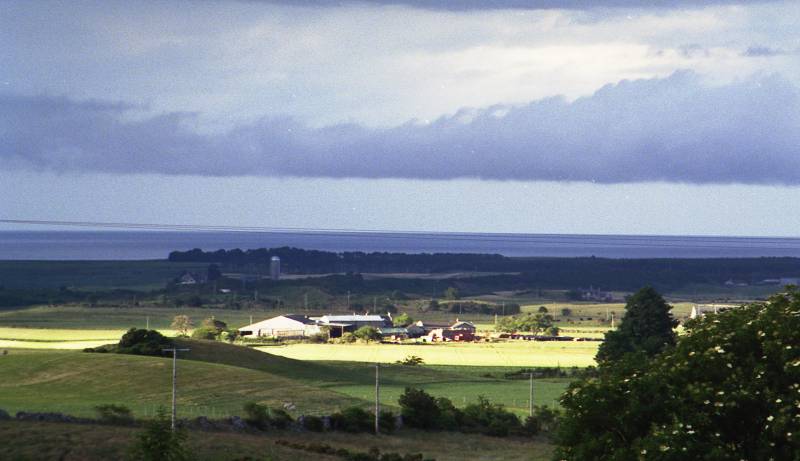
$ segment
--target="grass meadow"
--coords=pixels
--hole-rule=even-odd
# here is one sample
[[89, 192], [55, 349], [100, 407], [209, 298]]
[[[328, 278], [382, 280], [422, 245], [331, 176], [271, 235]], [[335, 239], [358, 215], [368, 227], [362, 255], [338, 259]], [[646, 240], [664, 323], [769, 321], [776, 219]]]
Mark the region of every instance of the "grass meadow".
[[[467, 452], [470, 460], [542, 461], [551, 459], [553, 447], [542, 439], [493, 438], [477, 434], [464, 435], [459, 433], [404, 430], [392, 435], [351, 434], [331, 432], [325, 433], [278, 431], [256, 434], [189, 431], [187, 443], [194, 459], [227, 461], [233, 459], [288, 461], [311, 459], [323, 461], [338, 461], [342, 458], [296, 450], [275, 444], [279, 440], [308, 444], [324, 444], [355, 451], [366, 451], [371, 447], [379, 447], [383, 452], [422, 453], [428, 458], [434, 458], [438, 461], [463, 461]], [[48, 461], [65, 460], [95, 461], [126, 458], [139, 430], [135, 428], [94, 425], [81, 425], [11, 421], [0, 421], [0, 440], [14, 441], [0, 448], [3, 459]]]

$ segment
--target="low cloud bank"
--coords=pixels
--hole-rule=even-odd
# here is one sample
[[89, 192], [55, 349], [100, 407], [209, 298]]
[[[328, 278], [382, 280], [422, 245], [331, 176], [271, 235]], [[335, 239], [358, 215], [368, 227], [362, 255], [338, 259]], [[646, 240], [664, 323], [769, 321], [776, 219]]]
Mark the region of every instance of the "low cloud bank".
[[619, 82], [572, 102], [559, 98], [542, 99], [523, 106], [467, 109], [425, 125], [413, 122], [390, 129], [373, 129], [351, 124], [312, 128], [295, 120], [272, 118], [241, 126], [222, 135], [202, 135], [191, 130], [192, 114], [169, 113], [141, 120], [132, 120], [133, 105], [42, 96], [34, 97], [0, 93], [0, 168], [42, 171], [185, 174], [216, 176], [281, 176], [444, 179], [466, 177], [491, 179], [592, 181], [606, 183], [657, 181], [704, 183], [800, 184], [800, 90], [780, 77], [760, 78], [718, 87], [707, 87], [692, 72], [679, 72], [667, 78]]

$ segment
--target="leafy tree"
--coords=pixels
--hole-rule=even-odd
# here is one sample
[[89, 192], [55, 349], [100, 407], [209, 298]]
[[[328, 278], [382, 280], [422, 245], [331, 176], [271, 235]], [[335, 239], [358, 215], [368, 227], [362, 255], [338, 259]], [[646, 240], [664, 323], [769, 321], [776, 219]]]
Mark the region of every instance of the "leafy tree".
[[404, 327], [414, 323], [414, 319], [410, 315], [406, 313], [402, 313], [395, 317], [393, 321], [394, 326], [399, 327]]
[[621, 460], [652, 459], [669, 461], [691, 459], [714, 460], [744, 459], [753, 460], [796, 460], [800, 449], [800, 420], [797, 416], [800, 385], [800, 350], [797, 333], [800, 329], [800, 292], [793, 289], [775, 296], [765, 303], [755, 303], [686, 322], [686, 333], [679, 338], [676, 345], [650, 358], [644, 348], [624, 355], [611, 366], [600, 366], [597, 377], [572, 384], [560, 400], [566, 413], [559, 424], [556, 459], [575, 460]]
[[561, 316], [564, 317], [568, 317], [572, 315], [572, 310], [569, 308], [562, 308], [561, 311]]
[[596, 357], [599, 363], [612, 362], [619, 360], [625, 354], [641, 351], [648, 356], [652, 356], [662, 351], [665, 347], [675, 344], [676, 335], [673, 330], [677, 323], [670, 313], [671, 307], [656, 290], [651, 287], [644, 287], [628, 298], [625, 308], [626, 312], [617, 330], [607, 332]]
[[191, 459], [185, 447], [186, 433], [182, 428], [171, 429], [171, 421], [163, 407], [159, 407], [155, 419], [147, 422], [143, 430], [138, 436], [135, 444], [132, 449], [132, 459], [146, 461], [183, 461]]
[[161, 356], [163, 353], [163, 349], [172, 347], [172, 341], [164, 336], [156, 330], [151, 330], [131, 328], [121, 337], [115, 352], [127, 354], [144, 355]]
[[448, 287], [444, 292], [444, 297], [449, 300], [458, 300], [460, 296], [459, 291], [457, 288], [453, 287]]
[[538, 313], [540, 313], [544, 314], [548, 313], [548, 309], [544, 306], [540, 306], [538, 309]]
[[207, 269], [207, 280], [211, 282], [222, 278], [222, 272], [217, 264], [210, 264]]
[[375, 327], [369, 326], [362, 326], [356, 330], [353, 334], [356, 338], [365, 341], [381, 341], [381, 335], [379, 331]]
[[400, 397], [398, 402], [401, 408], [401, 413], [404, 423], [411, 427], [425, 429], [437, 428], [441, 412], [439, 407], [435, 398], [423, 390], [414, 388], [407, 387], [404, 392]]
[[193, 324], [190, 319], [187, 315], [176, 315], [173, 319], [171, 324], [171, 328], [177, 331], [180, 336], [187, 336], [189, 331], [193, 328]]

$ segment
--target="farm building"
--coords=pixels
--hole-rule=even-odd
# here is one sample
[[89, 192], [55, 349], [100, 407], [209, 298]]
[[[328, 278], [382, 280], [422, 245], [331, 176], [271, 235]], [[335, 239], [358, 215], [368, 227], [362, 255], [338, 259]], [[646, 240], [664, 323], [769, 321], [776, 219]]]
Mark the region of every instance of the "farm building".
[[315, 321], [304, 315], [291, 314], [287, 314], [265, 320], [240, 328], [239, 331], [243, 337], [249, 335], [256, 336], [279, 337], [306, 337], [323, 332]]
[[471, 341], [475, 340], [474, 331], [466, 330], [455, 330], [447, 328], [445, 329], [437, 329], [433, 330], [427, 335], [426, 339], [431, 342], [444, 341]]
[[409, 338], [409, 332], [407, 328], [403, 327], [382, 327], [377, 329], [383, 338], [387, 338], [393, 340], [400, 340]]
[[345, 331], [352, 331], [364, 326], [371, 326], [377, 328], [393, 326], [391, 322], [387, 317], [379, 315], [364, 315], [354, 314], [352, 315], [325, 315], [321, 317], [313, 317], [312, 319], [322, 325], [345, 326]]

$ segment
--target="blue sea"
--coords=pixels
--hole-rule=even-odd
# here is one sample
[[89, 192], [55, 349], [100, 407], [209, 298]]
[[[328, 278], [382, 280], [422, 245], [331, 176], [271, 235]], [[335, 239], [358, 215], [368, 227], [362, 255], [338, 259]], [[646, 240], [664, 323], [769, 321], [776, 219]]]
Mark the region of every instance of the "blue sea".
[[800, 238], [715, 237], [604, 235], [532, 234], [516, 234], [357, 232], [283, 232], [149, 231], [0, 231], [0, 260], [138, 260], [165, 259], [171, 251], [197, 248], [208, 250], [241, 248], [248, 249], [285, 246], [332, 251], [376, 251], [418, 253], [424, 252], [475, 253], [497, 253], [509, 256], [548, 257], [571, 257], [590, 256], [614, 258], [689, 258], [787, 256], [800, 257]]

